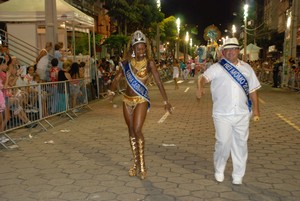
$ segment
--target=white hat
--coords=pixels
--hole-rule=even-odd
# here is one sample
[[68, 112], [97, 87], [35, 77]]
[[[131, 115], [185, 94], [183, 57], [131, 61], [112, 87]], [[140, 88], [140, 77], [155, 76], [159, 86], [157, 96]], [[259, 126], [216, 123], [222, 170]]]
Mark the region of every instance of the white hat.
[[239, 48], [239, 44], [237, 39], [235, 38], [229, 38], [227, 39], [226, 39], [222, 47], [222, 49]]
[[146, 38], [144, 34], [139, 30], [138, 30], [136, 31], [135, 31], [132, 37], [131, 44], [133, 46], [138, 43], [145, 43], [146, 45]]

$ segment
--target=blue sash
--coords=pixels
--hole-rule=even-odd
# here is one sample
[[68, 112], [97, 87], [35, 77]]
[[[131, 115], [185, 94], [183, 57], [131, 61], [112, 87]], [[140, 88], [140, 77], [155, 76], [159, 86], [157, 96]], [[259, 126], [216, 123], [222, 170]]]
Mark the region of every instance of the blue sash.
[[134, 73], [133, 73], [130, 65], [129, 62], [124, 67], [122, 63], [121, 63], [125, 78], [126, 78], [128, 84], [133, 91], [140, 96], [145, 99], [148, 103], [148, 111], [150, 108], [150, 99], [148, 95], [148, 90], [146, 86], [135, 77]]
[[223, 58], [223, 59], [220, 60], [219, 63], [229, 74], [243, 90], [245, 93], [247, 97], [248, 101], [247, 105], [248, 105], [249, 112], [251, 112], [252, 103], [249, 96], [249, 87], [248, 82], [247, 80], [239, 70], [233, 65], [229, 62]]

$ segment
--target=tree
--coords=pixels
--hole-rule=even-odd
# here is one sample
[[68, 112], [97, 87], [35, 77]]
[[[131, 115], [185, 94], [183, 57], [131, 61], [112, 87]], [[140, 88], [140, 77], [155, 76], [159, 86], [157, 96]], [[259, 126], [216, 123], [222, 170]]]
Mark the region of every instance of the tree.
[[172, 57], [175, 58], [175, 51], [172, 50], [175, 50], [177, 38], [178, 36], [176, 23], [176, 19], [174, 16], [170, 16], [170, 17], [164, 19], [160, 24], [160, 30], [161, 28], [160, 36], [161, 42], [164, 43], [169, 42], [168, 48], [167, 52], [171, 52], [172, 53]]
[[[128, 35], [132, 33], [138, 29], [142, 31], [147, 37], [151, 41], [155, 38], [156, 34], [156, 27], [158, 22], [162, 21], [164, 14], [160, 12], [157, 8], [156, 2], [153, 0], [106, 0], [106, 7], [108, 10], [108, 14], [112, 19], [116, 21], [118, 25], [118, 29], [117, 33], [120, 34]], [[150, 45], [153, 47], [153, 44]]]
[[[75, 38], [76, 44], [75, 52], [76, 56], [78, 54], [88, 55], [89, 54], [88, 35], [87, 33], [83, 33], [81, 32], [76, 34], [76, 40]], [[100, 47], [100, 42], [103, 36], [99, 34], [95, 34], [95, 43], [96, 47]], [[90, 38], [90, 46], [93, 51], [93, 37], [91, 33]]]
[[123, 35], [119, 34], [120, 35], [112, 35], [108, 38], [107, 38], [103, 44], [103, 45], [107, 45], [111, 50], [120, 54], [124, 45], [128, 44], [129, 39], [130, 40], [128, 36]]

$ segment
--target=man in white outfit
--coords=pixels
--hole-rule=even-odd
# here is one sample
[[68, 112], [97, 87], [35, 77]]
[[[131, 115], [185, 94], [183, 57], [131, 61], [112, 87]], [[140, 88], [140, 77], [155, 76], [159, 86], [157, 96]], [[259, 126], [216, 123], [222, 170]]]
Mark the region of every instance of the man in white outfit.
[[[232, 183], [237, 185], [242, 184], [242, 180], [245, 174], [248, 151], [247, 142], [249, 134], [249, 125], [251, 116], [252, 114], [255, 120], [259, 120], [259, 113], [258, 96], [256, 90], [260, 88], [261, 86], [251, 66], [237, 58], [240, 51], [238, 42], [236, 38], [228, 38], [225, 42], [222, 48], [223, 59], [214, 64], [201, 75], [198, 77], [198, 88], [196, 92], [197, 98], [201, 98], [204, 93], [204, 85], [209, 82], [211, 82], [211, 90], [213, 102], [213, 117], [215, 129], [215, 135], [216, 139], [214, 156], [215, 178], [218, 182], [222, 182], [224, 179], [224, 172], [227, 161], [230, 155], [231, 155], [233, 165], [232, 178]], [[250, 102], [252, 102], [252, 108], [250, 103]]]

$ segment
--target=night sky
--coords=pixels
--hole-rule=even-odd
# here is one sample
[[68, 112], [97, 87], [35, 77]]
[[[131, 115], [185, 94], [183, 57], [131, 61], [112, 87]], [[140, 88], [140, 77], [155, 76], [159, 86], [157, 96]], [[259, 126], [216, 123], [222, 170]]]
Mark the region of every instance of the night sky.
[[198, 25], [198, 33], [197, 39], [204, 43], [203, 32], [206, 27], [213, 24], [219, 28], [222, 34], [226, 28], [227, 29], [231, 30], [232, 24], [241, 23], [241, 17], [239, 18], [232, 13], [236, 13], [238, 15], [243, 15], [243, 10], [244, 0], [161, 0], [161, 12], [165, 13], [165, 17], [168, 17], [172, 15], [176, 17], [180, 17], [181, 23], [190, 25]]

